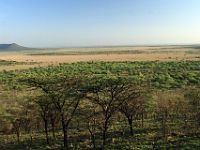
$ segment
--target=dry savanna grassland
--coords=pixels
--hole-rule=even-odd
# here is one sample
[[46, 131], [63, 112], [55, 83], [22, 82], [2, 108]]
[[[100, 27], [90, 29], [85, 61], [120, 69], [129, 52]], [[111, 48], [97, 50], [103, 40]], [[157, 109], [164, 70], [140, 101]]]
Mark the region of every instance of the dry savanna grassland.
[[[31, 51], [17, 52], [0, 52], [0, 60], [9, 61], [15, 61], [19, 63], [14, 63], [9, 65], [10, 66], [4, 65], [0, 65], [0, 71], [5, 70], [26, 69], [41, 66], [56, 65], [60, 63], [84, 62], [91, 61], [163, 61], [196, 60], [200, 60], [200, 48], [197, 46], [134, 46], [132, 47], [108, 47], [86, 48], [71, 48], [49, 49], [44, 49]], [[24, 62], [20, 64], [19, 62]]]
[[180, 149], [187, 150], [195, 150], [200, 149], [200, 57], [200, 46], [136, 46], [134, 47], [69, 48], [63, 49], [51, 49], [4, 52], [0, 52], [0, 150], [20, 150], [24, 149], [45, 150], [63, 150], [77, 149], [86, 150], [111, 150], [116, 149], [131, 150], [135, 149], [144, 150], [148, 149], [163, 150], [169, 149], [174, 150]]

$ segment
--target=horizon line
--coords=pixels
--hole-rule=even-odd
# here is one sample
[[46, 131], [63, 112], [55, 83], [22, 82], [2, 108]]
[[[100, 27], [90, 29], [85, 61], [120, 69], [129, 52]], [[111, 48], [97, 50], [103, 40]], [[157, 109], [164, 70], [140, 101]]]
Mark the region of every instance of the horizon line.
[[45, 46], [37, 47], [22, 45], [15, 42], [11, 42], [13, 43], [1, 43], [4, 44], [17, 44], [17, 45], [29, 48], [45, 49], [57, 49], [72, 48], [102, 48], [117, 47], [143, 47], [141, 46], [150, 47], [166, 46], [200, 46], [200, 43], [174, 43], [158, 44], [123, 44], [117, 45], [113, 44], [109, 45], [88, 45], [82, 46], [84, 45], [76, 46], [49, 46], [51, 47]]

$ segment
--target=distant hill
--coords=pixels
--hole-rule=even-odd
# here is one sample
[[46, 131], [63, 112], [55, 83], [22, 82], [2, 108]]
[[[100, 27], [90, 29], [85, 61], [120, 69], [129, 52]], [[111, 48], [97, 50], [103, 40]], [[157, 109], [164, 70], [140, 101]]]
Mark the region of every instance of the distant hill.
[[30, 48], [21, 46], [15, 43], [11, 43], [13, 44], [0, 44], [0, 51], [6, 51], [4, 52], [9, 51], [15, 51], [30, 50], [34, 50], [34, 48]]

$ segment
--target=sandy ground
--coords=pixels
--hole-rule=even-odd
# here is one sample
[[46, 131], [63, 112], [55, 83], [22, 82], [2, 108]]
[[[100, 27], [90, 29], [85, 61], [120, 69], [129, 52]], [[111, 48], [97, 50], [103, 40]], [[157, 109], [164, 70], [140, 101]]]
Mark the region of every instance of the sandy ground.
[[5, 66], [0, 66], [0, 70], [5, 70], [22, 69], [26, 69], [31, 67], [46, 66], [51, 64], [66, 63], [78, 62], [85, 61], [83, 62], [90, 61], [165, 61], [184, 60], [200, 60], [200, 54], [186, 54], [182, 52], [179, 53], [167, 53], [163, 54], [159, 53], [141, 54], [107, 54], [87, 55], [32, 55], [20, 54], [8, 53], [0, 54], [0, 60], [6, 60], [22, 62], [40, 62], [40, 64], [30, 65], [25, 65]]

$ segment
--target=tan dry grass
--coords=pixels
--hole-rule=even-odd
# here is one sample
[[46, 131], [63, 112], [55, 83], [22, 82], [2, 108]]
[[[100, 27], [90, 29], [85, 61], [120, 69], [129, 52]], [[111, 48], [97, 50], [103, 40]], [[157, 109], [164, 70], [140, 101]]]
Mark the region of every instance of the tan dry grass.
[[[40, 64], [28, 65], [24, 65], [4, 66], [0, 66], [0, 71], [4, 70], [25, 69], [33, 67], [44, 66], [50, 65], [51, 64], [56, 65], [59, 63], [66, 63], [79, 62], [84, 61], [82, 62], [91, 61], [169, 61], [190, 60], [200, 60], [200, 54], [193, 54], [185, 53], [185, 51], [173, 52], [173, 50], [170, 52], [160, 53], [160, 51], [152, 53], [131, 54], [100, 54], [80, 55], [28, 55], [21, 53], [1, 53], [0, 56], [0, 60], [14, 61], [21, 62], [40, 62]], [[144, 50], [144, 49], [145, 48], [141, 49]]]
[[146, 53], [142, 54], [112, 54], [84, 55], [35, 55], [15, 54], [8, 54], [0, 55], [0, 60], [16, 61], [21, 62], [40, 62], [44, 63], [53, 64], [68, 62], [70, 63], [72, 62], [89, 61], [154, 61], [158, 60], [161, 61], [180, 60], [195, 60], [200, 59], [197, 57], [200, 57], [200, 54], [195, 54], [175, 53], [163, 53], [165, 54], [160, 53], [144, 54]]

